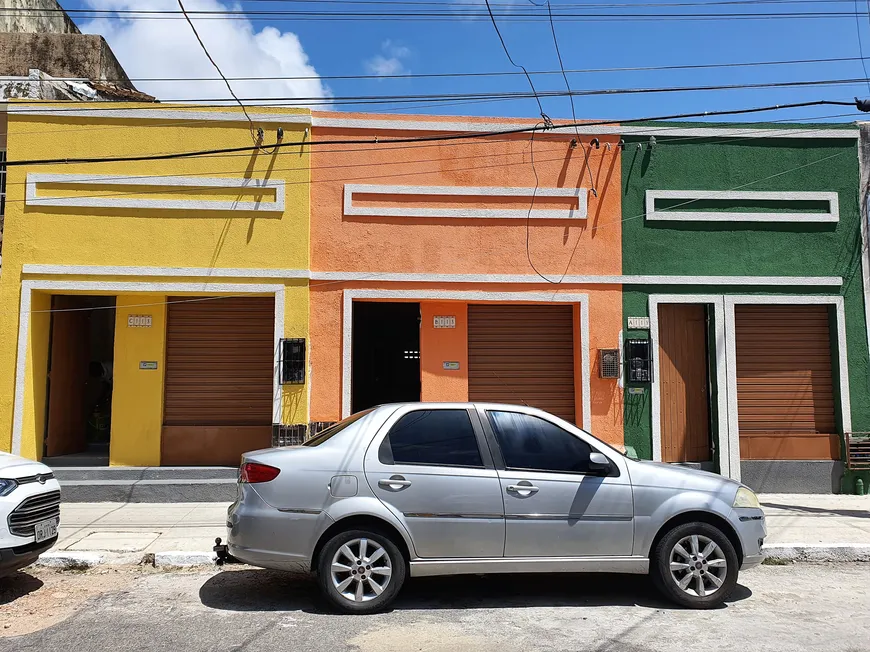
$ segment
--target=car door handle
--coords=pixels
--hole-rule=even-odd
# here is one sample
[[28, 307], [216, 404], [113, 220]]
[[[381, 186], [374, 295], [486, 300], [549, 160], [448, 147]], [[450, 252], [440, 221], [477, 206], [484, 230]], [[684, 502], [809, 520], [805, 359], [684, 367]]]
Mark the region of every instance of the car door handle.
[[395, 491], [398, 491], [411, 485], [411, 481], [406, 480], [403, 476], [395, 475], [389, 478], [383, 478], [378, 481], [378, 485], [383, 488]]
[[516, 485], [508, 485], [506, 489], [511, 493], [515, 493], [521, 496], [529, 496], [534, 494], [538, 492], [539, 488], [529, 483], [521, 483]]

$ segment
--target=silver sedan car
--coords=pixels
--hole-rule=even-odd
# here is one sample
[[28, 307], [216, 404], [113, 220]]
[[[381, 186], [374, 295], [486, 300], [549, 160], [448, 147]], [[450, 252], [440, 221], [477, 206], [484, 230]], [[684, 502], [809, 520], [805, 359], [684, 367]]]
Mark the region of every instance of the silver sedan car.
[[710, 608], [722, 603], [736, 585], [738, 572], [762, 563], [765, 516], [752, 490], [718, 475], [671, 465], [630, 459], [576, 426], [538, 409], [511, 405], [455, 403], [408, 403], [385, 405], [353, 415], [297, 447], [256, 451], [243, 455], [237, 499], [228, 510], [228, 552], [239, 561], [264, 568], [314, 571], [327, 600], [345, 612], [368, 613], [383, 609], [394, 600], [408, 576], [536, 572], [599, 572], [649, 574], [666, 597], [688, 608]]

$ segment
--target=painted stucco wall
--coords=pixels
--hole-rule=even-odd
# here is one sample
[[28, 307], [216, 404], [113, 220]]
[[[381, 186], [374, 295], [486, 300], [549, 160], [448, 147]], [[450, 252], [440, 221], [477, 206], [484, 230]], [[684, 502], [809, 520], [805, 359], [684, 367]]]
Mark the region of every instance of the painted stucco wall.
[[[533, 143], [528, 135], [401, 145], [326, 146], [313, 148], [311, 199], [311, 266], [314, 271], [359, 272], [361, 281], [313, 283], [311, 295], [311, 420], [333, 421], [341, 416], [341, 335], [343, 290], [355, 288], [449, 292], [472, 290], [494, 292], [546, 291], [554, 293], [589, 292], [592, 423], [598, 435], [617, 444], [622, 442], [622, 406], [615, 382], [597, 378], [597, 347], [616, 348], [622, 308], [619, 286], [584, 287], [551, 283], [508, 285], [428, 282], [365, 283], [364, 275], [373, 272], [420, 274], [536, 274], [528, 258], [540, 272], [556, 282], [564, 274], [616, 275], [621, 274], [620, 163], [617, 137], [599, 137], [600, 148], [590, 148], [591, 135], [581, 135], [582, 146], [570, 146], [575, 134], [536, 134]], [[345, 216], [344, 211], [344, 184], [424, 186], [535, 188], [537, 172], [541, 188], [586, 188], [588, 219], [488, 218]], [[421, 391], [423, 400], [467, 400], [467, 307], [463, 301], [421, 301]], [[529, 211], [530, 197], [503, 198], [372, 195], [354, 198], [354, 206], [499, 208]], [[314, 124], [314, 140], [362, 140], [425, 136], [419, 132], [319, 127]], [[316, 112], [315, 117], [412, 121], [421, 116], [387, 116]], [[456, 315], [457, 329], [433, 329], [431, 318], [437, 314]], [[534, 209], [567, 208], [566, 200], [536, 197]], [[501, 122], [497, 120], [425, 116], [425, 121]], [[576, 380], [578, 420], [581, 413], [579, 360]], [[461, 362], [459, 371], [444, 371], [444, 361]]]
[[[5, 316], [0, 322], [0, 450], [11, 450], [21, 283], [24, 279], [155, 284], [197, 283], [197, 294], [208, 295], [211, 282], [256, 284], [270, 281], [261, 278], [187, 277], [168, 268], [246, 268], [305, 271], [309, 266], [309, 154], [296, 146], [273, 150], [174, 160], [10, 167], [8, 173], [2, 273], [0, 277], [0, 309]], [[141, 119], [123, 114], [135, 105], [123, 103], [119, 117], [34, 115], [9, 115], [8, 158], [12, 160], [142, 155], [252, 145], [251, 134], [245, 120], [217, 121], [172, 117], [177, 109], [238, 114], [234, 109], [147, 105], [160, 119]], [[163, 176], [282, 179], [286, 186], [284, 213], [123, 208], [95, 208], [24, 205], [26, 172], [101, 174], [133, 177], [136, 187], [89, 186], [79, 191], [57, 186], [51, 192], [66, 196], [248, 201], [273, 198], [259, 192], [144, 187]], [[153, 464], [159, 451], [159, 426], [162, 421], [162, 391], [155, 388], [153, 375], [141, 382], [137, 364], [159, 348], [156, 323], [146, 343], [119, 326], [116, 330], [116, 348], [125, 365], [136, 363], [136, 370], [116, 375], [112, 431], [112, 463]], [[30, 457], [41, 455], [44, 426], [45, 384], [49, 319], [31, 313], [21, 450]], [[308, 337], [308, 293], [306, 280], [276, 281], [285, 286], [285, 337]], [[24, 264], [147, 268], [166, 275], [114, 275], [111, 269], [94, 274], [22, 275]], [[308, 423], [307, 385], [281, 388], [284, 397], [282, 418], [285, 423]], [[305, 139], [304, 123], [283, 123], [285, 143]], [[135, 303], [143, 297], [133, 291], [97, 291], [90, 294], [120, 294], [118, 320], [122, 320], [121, 302]], [[294, 116], [308, 111], [258, 108], [258, 112]], [[267, 142], [274, 142], [277, 123], [264, 124]], [[156, 306], [148, 309], [157, 322], [162, 310]], [[134, 353], [133, 346], [141, 346], [148, 355]], [[115, 108], [102, 103], [100, 109]]]
[[[468, 305], [463, 302], [423, 302], [421, 308], [420, 355], [421, 377], [421, 401], [468, 401]], [[434, 320], [435, 316], [454, 316], [456, 321], [455, 328], [434, 328]], [[444, 370], [444, 362], [459, 362], [459, 370]]]
[[[343, 215], [344, 184], [364, 184], [418, 186], [468, 186], [535, 187], [535, 168], [542, 187], [590, 188], [590, 173], [598, 196], [588, 193], [588, 219], [532, 220], [528, 230], [529, 254], [537, 269], [557, 279], [563, 274], [621, 274], [620, 171], [618, 137], [601, 137], [599, 150], [587, 147], [592, 136], [582, 136], [584, 147], [571, 148], [572, 134], [538, 134], [531, 144], [529, 135], [401, 145], [332, 146], [316, 147], [312, 154], [312, 270], [438, 273], [489, 273], [534, 274], [526, 252], [526, 219], [365, 217]], [[325, 128], [314, 127], [313, 136], [315, 140], [417, 137], [423, 133]], [[531, 203], [528, 197], [486, 203], [486, 207], [497, 206], [527, 210]], [[344, 114], [314, 112], [316, 116], [396, 119], [392, 116]], [[540, 196], [535, 202], [535, 208], [564, 207]], [[479, 198], [461, 199], [453, 205], [481, 207]], [[422, 207], [439, 206], [438, 200], [431, 198], [414, 203]], [[378, 205], [395, 206], [395, 198], [377, 198]], [[584, 150], [588, 157], [588, 169], [584, 162]]]
[[[141, 295], [130, 294], [117, 296], [113, 369], [114, 381], [110, 445], [110, 465], [155, 466], [160, 465], [160, 456], [166, 340], [166, 314], [165, 295]], [[128, 328], [128, 315], [146, 312], [152, 316], [152, 328]], [[158, 369], [140, 369], [140, 361], [154, 361], [158, 363]], [[143, 303], [154, 304], [144, 308]]]
[[[650, 148], [647, 138], [628, 138], [623, 158], [623, 274], [771, 276], [842, 276], [843, 287], [626, 286], [623, 298], [627, 329], [627, 316], [648, 316], [648, 294], [748, 294], [837, 295], [844, 296], [852, 425], [853, 431], [870, 429], [870, 374], [861, 272], [858, 197], [858, 157], [856, 140], [800, 139], [722, 139], [714, 140], [661, 138]], [[837, 224], [670, 222], [648, 222], [645, 218], [644, 194], [647, 189], [699, 190], [837, 191], [841, 218]], [[651, 457], [651, 428], [649, 384], [643, 396], [625, 394], [625, 443], [634, 446], [641, 457]], [[648, 331], [625, 331], [625, 337], [648, 337]]]

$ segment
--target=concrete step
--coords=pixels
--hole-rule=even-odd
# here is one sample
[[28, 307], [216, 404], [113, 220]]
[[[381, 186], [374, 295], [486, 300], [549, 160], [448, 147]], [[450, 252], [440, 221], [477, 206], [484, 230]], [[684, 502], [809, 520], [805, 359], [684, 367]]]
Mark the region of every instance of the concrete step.
[[144, 503], [211, 502], [227, 502], [235, 499], [238, 469], [233, 467], [58, 467], [52, 469], [62, 488], [62, 501], [67, 502], [121, 502]]

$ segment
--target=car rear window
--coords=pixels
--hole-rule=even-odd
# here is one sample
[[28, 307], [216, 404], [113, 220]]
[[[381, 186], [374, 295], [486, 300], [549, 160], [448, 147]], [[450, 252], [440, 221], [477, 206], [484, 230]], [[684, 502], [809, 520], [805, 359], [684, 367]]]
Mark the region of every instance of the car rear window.
[[304, 442], [302, 446], [317, 446], [325, 442], [368, 414], [373, 410], [369, 409], [354, 414], [326, 429]]

